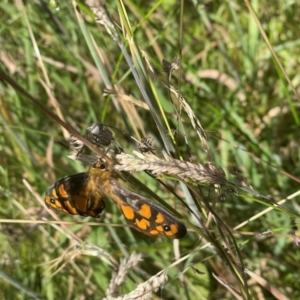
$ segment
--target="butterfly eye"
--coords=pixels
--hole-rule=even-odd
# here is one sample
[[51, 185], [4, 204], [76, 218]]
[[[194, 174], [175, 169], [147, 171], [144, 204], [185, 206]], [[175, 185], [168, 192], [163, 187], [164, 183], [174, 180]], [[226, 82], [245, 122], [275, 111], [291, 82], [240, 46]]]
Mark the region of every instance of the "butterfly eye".
[[50, 201], [52, 204], [55, 204], [55, 199], [53, 198], [51, 198]]
[[106, 170], [106, 166], [107, 166], [105, 162], [100, 160], [99, 158], [92, 166], [93, 168], [102, 170]]
[[103, 163], [101, 164], [100, 164], [99, 168], [102, 170], [106, 169], [106, 165]]

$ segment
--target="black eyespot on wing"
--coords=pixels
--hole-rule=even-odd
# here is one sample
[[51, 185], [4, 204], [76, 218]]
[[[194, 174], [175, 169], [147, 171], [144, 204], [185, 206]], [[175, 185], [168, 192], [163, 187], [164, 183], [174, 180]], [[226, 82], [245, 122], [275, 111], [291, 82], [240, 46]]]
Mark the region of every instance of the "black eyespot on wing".
[[169, 225], [165, 225], [163, 226], [164, 230], [165, 231], [170, 231], [171, 229]]

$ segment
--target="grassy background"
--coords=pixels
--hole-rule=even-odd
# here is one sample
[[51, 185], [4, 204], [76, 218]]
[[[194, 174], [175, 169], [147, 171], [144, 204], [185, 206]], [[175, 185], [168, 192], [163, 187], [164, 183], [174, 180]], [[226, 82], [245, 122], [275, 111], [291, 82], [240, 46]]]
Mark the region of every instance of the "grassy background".
[[[181, 255], [189, 257], [168, 271], [168, 280], [152, 299], [236, 299], [239, 292], [242, 298], [254, 299], [299, 299], [299, 252], [290, 233], [294, 225], [290, 214], [283, 210], [272, 210], [234, 231], [233, 228], [255, 216], [266, 208], [266, 203], [259, 203], [258, 198], [244, 192], [226, 194], [226, 202], [218, 202], [218, 196], [212, 185], [189, 185], [198, 193], [191, 199], [178, 181], [165, 177], [164, 182], [190, 206], [194, 200], [207, 232], [192, 228], [179, 245], [165, 238], [150, 238], [128, 228], [103, 225], [93, 226], [95, 220], [72, 216], [57, 214], [60, 220], [86, 223], [66, 225], [38, 224], [37, 220], [54, 220], [38, 199], [59, 178], [85, 170], [80, 164], [67, 158], [69, 152], [65, 139], [68, 135], [59, 124], [47, 116], [11, 86], [0, 81], [0, 216], [1, 220], [0, 243], [1, 258], [0, 279], [0, 299], [102, 299], [119, 262], [134, 251], [144, 254], [144, 260], [131, 271], [117, 294], [122, 295], [134, 290], [136, 286], [170, 265]], [[245, 4], [231, 1], [182, 1], [125, 1], [128, 23], [119, 2], [109, 4], [108, 8], [140, 75], [145, 71], [144, 82], [154, 107], [156, 94], [171, 129], [164, 134], [171, 145], [171, 131], [176, 139], [176, 156], [202, 163], [209, 160], [189, 119], [176, 98], [162, 85], [168, 81], [161, 65], [162, 58], [171, 61], [179, 55], [182, 67], [174, 73], [170, 83], [179, 90], [206, 131], [210, 152], [209, 159], [225, 170], [230, 166], [238, 168], [248, 184], [261, 194], [278, 201], [291, 195], [286, 207], [299, 212], [297, 192], [299, 183], [299, 97], [288, 83]], [[160, 157], [165, 146], [149, 110], [119, 48], [102, 26], [96, 24], [87, 12], [78, 15], [71, 2], [60, 1], [58, 10], [47, 1], [0, 1], [0, 67], [32, 95], [81, 133], [95, 120], [114, 126], [138, 139], [147, 136], [154, 137], [155, 153]], [[300, 6], [294, 1], [252, 1], [253, 7], [264, 31], [294, 87], [299, 91], [300, 78], [299, 31]], [[188, 226], [195, 221], [188, 210], [171, 192], [144, 173], [134, 173], [136, 177], [180, 213]], [[125, 224], [116, 206], [109, 204], [101, 219], [103, 223]], [[114, 131], [116, 141], [128, 154], [138, 148], [120, 131]], [[154, 68], [155, 75], [149, 71], [138, 47]], [[218, 219], [208, 214], [210, 204]], [[210, 241], [213, 246], [208, 246], [201, 236]], [[228, 173], [229, 179], [243, 185]], [[225, 225], [233, 232], [230, 237]], [[244, 267], [253, 272], [243, 273]], [[114, 95], [106, 92], [114, 88]], [[131, 29], [134, 39], [130, 39]]]

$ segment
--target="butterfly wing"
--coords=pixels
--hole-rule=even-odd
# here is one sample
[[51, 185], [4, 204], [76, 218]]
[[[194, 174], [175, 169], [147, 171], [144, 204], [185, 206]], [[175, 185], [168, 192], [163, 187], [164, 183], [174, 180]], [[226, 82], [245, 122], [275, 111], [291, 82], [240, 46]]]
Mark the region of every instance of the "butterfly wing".
[[169, 212], [149, 199], [126, 189], [117, 182], [114, 178], [110, 178], [110, 190], [107, 194], [119, 207], [121, 210], [128, 223], [138, 230], [147, 235], [154, 236], [164, 236], [175, 239], [179, 239], [185, 236], [187, 231], [185, 225], [182, 223]]
[[55, 210], [58, 210], [68, 214], [96, 217], [99, 217], [101, 213], [105, 208], [105, 204], [103, 200], [103, 196], [100, 189], [95, 189], [93, 181], [88, 173], [83, 172], [73, 175], [65, 177], [54, 184], [46, 190], [45, 202], [47, 206]]

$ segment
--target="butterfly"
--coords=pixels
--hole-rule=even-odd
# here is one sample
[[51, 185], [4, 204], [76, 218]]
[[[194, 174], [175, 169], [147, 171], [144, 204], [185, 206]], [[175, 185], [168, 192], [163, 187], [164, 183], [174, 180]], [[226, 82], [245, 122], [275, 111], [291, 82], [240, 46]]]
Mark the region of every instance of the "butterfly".
[[116, 179], [116, 175], [112, 169], [112, 163], [108, 160], [99, 157], [92, 165], [90, 171], [67, 176], [54, 184], [46, 191], [45, 202], [48, 207], [69, 214], [85, 216], [90, 216], [95, 218], [100, 217], [100, 215], [105, 208], [105, 200], [110, 199], [114, 201], [121, 210], [125, 218], [130, 225], [144, 234], [151, 236], [164, 236], [175, 239], [179, 239], [185, 236], [187, 231], [185, 225], [166, 210], [149, 199], [133, 192], [122, 186]]

